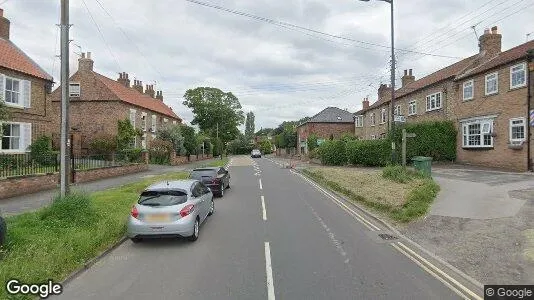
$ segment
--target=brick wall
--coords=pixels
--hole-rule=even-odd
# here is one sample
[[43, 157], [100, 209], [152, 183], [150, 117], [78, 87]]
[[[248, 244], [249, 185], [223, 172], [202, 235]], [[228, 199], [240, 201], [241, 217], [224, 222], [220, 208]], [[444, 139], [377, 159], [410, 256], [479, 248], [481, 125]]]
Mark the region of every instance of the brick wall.
[[[510, 131], [510, 119], [523, 117], [528, 125], [527, 87], [523, 87], [514, 89], [510, 89], [510, 67], [518, 63], [506, 65], [497, 70], [492, 70], [476, 76], [463, 80], [458, 83], [458, 87], [459, 93], [454, 101], [451, 118], [458, 126], [457, 161], [463, 163], [467, 163], [475, 165], [493, 166], [505, 169], [523, 171], [527, 171], [527, 146], [525, 143], [522, 149], [509, 149]], [[495, 135], [493, 139], [493, 147], [481, 149], [463, 148], [462, 141], [462, 135], [461, 120], [474, 117], [482, 117], [484, 116], [496, 116], [493, 122], [493, 131]], [[494, 72], [498, 72], [498, 94], [485, 96], [485, 75], [489, 74]], [[463, 81], [474, 80], [474, 96], [472, 100], [463, 101]]]
[[[37, 192], [56, 188], [59, 183], [59, 176], [56, 172], [55, 174], [25, 176], [0, 180], [0, 199], [13, 197]], [[148, 164], [137, 164], [127, 166], [113, 167], [98, 169], [81, 171], [77, 171], [75, 175], [76, 183], [80, 183], [85, 182], [128, 174], [140, 172], [148, 170]]]
[[50, 174], [46, 175], [25, 176], [14, 178], [0, 180], [0, 199], [12, 197], [27, 194], [29, 194], [41, 191], [55, 188], [58, 186], [59, 178], [59, 174]]
[[22, 73], [0, 67], [0, 73], [7, 76], [23, 80], [27, 80], [31, 81], [31, 107], [25, 109], [23, 108], [9, 107], [10, 117], [8, 121], [32, 123], [32, 141], [43, 135], [50, 135], [54, 132], [56, 132], [56, 128], [51, 127], [51, 120], [55, 118], [54, 113], [51, 108], [51, 99], [46, 91], [46, 84], [49, 83], [45, 80], [26, 75]]
[[104, 168], [91, 170], [79, 171], [75, 172], [75, 183], [81, 183], [106, 178], [119, 176], [127, 174], [135, 173], [144, 171], [148, 170], [148, 164], [135, 164], [133, 165]]

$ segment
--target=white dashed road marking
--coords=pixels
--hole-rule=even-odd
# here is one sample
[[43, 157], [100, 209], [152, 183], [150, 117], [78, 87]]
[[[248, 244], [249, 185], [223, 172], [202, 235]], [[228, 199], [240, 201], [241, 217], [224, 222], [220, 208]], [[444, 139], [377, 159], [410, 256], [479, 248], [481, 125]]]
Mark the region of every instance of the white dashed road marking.
[[269, 242], [265, 242], [265, 252], [266, 272], [266, 279], [268, 296], [268, 300], [275, 300], [274, 286], [274, 282], [273, 278], [271, 261], [270, 246]]
[[266, 212], [266, 208], [264, 196], [262, 194], [261, 199], [262, 211], [262, 215], [263, 219], [265, 222], [267, 219]]

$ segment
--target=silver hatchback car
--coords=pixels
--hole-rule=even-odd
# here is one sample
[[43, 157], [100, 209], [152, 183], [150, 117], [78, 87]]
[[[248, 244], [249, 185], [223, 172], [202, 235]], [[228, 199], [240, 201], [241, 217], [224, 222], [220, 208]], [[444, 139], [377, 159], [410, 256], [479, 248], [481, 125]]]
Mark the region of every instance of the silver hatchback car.
[[145, 238], [178, 237], [185, 237], [192, 241], [198, 240], [200, 226], [206, 219], [210, 215], [214, 213], [214, 206], [213, 195], [209, 188], [197, 180], [180, 180], [178, 181], [165, 181], [152, 185], [144, 190], [141, 194], [138, 201], [132, 208], [127, 227], [127, 235], [135, 244]]

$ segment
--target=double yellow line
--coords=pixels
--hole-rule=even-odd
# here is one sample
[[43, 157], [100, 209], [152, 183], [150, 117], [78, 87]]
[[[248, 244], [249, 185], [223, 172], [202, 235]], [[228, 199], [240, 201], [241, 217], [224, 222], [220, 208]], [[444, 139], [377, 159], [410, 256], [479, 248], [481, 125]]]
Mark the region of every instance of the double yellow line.
[[[399, 241], [400, 242], [391, 243], [390, 245], [399, 252], [407, 257], [428, 273], [437, 279], [453, 291], [463, 299], [473, 299], [480, 300], [484, 299], [469, 289], [423, 257], [412, 250], [403, 243]], [[341, 208], [348, 213], [371, 231], [380, 231], [380, 228], [355, 211], [329, 192], [314, 182], [298, 172], [291, 170], [292, 173], [299, 176], [304, 180], [327, 196], [330, 199]]]

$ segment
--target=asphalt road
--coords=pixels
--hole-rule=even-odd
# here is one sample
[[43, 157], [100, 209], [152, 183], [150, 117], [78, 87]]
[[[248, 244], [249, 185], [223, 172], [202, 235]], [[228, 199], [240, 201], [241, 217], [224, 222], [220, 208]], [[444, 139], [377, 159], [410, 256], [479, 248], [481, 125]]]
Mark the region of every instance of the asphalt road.
[[299, 176], [264, 158], [252, 160], [246, 156], [232, 159], [230, 170], [232, 187], [223, 198], [216, 198], [214, 215], [201, 227], [199, 239], [193, 243], [183, 240], [171, 240], [149, 241], [137, 244], [127, 241], [68, 284], [59, 299], [276, 299], [459, 299], [458, 295], [388, 243], [376, 238], [376, 234]]

